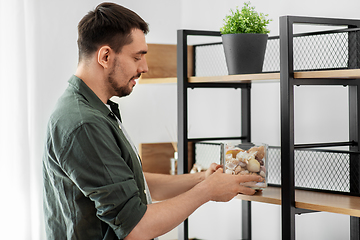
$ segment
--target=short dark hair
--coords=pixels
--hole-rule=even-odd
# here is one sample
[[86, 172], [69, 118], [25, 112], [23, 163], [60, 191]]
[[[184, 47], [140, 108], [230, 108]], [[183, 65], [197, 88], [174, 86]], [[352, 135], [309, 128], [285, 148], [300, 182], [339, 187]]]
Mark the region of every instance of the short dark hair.
[[78, 25], [78, 37], [79, 61], [84, 57], [86, 57], [98, 50], [99, 46], [107, 44], [117, 53], [120, 52], [123, 46], [132, 42], [131, 33], [132, 29], [141, 29], [146, 35], [149, 30], [148, 25], [140, 16], [131, 10], [117, 4], [104, 2], [98, 5], [95, 10], [91, 11], [81, 19]]

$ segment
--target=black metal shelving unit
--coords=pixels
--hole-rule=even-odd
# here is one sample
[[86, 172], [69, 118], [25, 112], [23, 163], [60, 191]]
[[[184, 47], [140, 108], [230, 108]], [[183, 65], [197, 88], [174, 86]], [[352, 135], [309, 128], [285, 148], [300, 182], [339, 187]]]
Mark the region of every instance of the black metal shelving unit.
[[[360, 69], [360, 20], [288, 16], [280, 17], [280, 36], [271, 39], [279, 39], [280, 62], [281, 126], [281, 179], [281, 183], [282, 235], [282, 240], [295, 240], [295, 214], [309, 211], [295, 208], [295, 180], [294, 151], [298, 148], [310, 148], [341, 146], [349, 146], [350, 166], [350, 189], [349, 194], [360, 196], [360, 171], [359, 156], [360, 148], [358, 143], [360, 134], [359, 120], [360, 108], [360, 78], [351, 79], [347, 77], [331, 78], [296, 78], [294, 68], [294, 38], [309, 37], [320, 33], [293, 34], [293, 24], [306, 24], [340, 26], [347, 26], [345, 30], [324, 31], [320, 34], [336, 34], [340, 32], [345, 33], [347, 38], [347, 61], [346, 66], [332, 66], [320, 67], [320, 70], [353, 69]], [[178, 30], [177, 47], [177, 71], [178, 107], [178, 174], [186, 173], [188, 168], [187, 153], [188, 142], [194, 142], [212, 140], [218, 140], [239, 139], [245, 142], [251, 142], [251, 105], [250, 101], [251, 91], [251, 83], [237, 82], [211, 83], [192, 83], [188, 81], [187, 56], [188, 36], [220, 36], [220, 32], [210, 31]], [[294, 143], [294, 87], [301, 85], [331, 85], [348, 86], [349, 92], [349, 142], [305, 144], [299, 145]], [[241, 88], [241, 136], [237, 136], [218, 138], [206, 138], [188, 139], [188, 96], [187, 89], [192, 88], [215, 88]], [[251, 201], [242, 201], [242, 239], [251, 239]], [[360, 240], [360, 222], [358, 217], [350, 217], [351, 224], [351, 240]], [[179, 228], [179, 240], [188, 239], [188, 224], [187, 219]], [[317, 68], [305, 69], [299, 71], [319, 71]]]

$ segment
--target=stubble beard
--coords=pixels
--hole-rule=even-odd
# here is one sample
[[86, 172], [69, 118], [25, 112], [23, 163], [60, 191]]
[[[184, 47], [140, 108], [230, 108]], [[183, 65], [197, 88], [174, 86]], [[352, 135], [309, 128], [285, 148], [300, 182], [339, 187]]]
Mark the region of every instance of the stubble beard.
[[109, 82], [112, 89], [114, 93], [114, 96], [123, 97], [128, 95], [132, 92], [132, 88], [129, 87], [129, 84], [125, 86], [119, 86], [119, 84], [114, 80], [115, 79], [111, 76], [108, 77], [108, 82]]
[[116, 70], [114, 70], [119, 68], [118, 60], [116, 58], [112, 69], [112, 70], [109, 74], [108, 78], [108, 82], [110, 85], [111, 89], [114, 93], [114, 96], [123, 97], [128, 95], [132, 92], [133, 88], [134, 87], [130, 87], [130, 81], [131, 80], [127, 81], [127, 84], [123, 86], [120, 86], [118, 82], [115, 80]]

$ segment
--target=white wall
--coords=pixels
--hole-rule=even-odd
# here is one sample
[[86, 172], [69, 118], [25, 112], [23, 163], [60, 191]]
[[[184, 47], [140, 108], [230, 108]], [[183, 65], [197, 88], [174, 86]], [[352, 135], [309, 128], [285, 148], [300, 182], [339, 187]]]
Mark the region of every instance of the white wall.
[[[47, 119], [55, 102], [67, 85], [67, 80], [75, 71], [77, 62], [76, 27], [78, 22], [84, 14], [95, 7], [100, 2], [93, 0], [65, 0], [61, 1], [33, 0], [36, 23], [35, 30], [36, 47], [35, 72], [38, 92], [35, 102], [43, 111], [43, 115], [35, 117], [35, 129], [38, 133], [39, 148], [36, 150], [41, 160], [42, 148], [42, 140]], [[150, 23], [150, 32], [147, 37], [148, 43], [163, 43], [176, 44], [176, 30], [180, 28], [211, 30], [219, 30], [224, 16], [234, 7], [243, 3], [235, 0], [210, 1], [206, 0], [185, 0], [179, 1], [157, 0], [152, 1], [142, 0], [124, 0], [116, 2], [132, 9]], [[129, 97], [119, 100], [125, 126], [136, 144], [147, 142], [165, 142], [174, 140], [167, 132], [176, 130], [176, 84], [155, 84], [153, 85], [137, 85], [134, 91]], [[347, 140], [347, 90], [331, 87], [324, 89], [300, 87], [296, 89], [296, 142], [336, 140], [335, 141]], [[252, 4], [258, 11], [268, 13], [273, 20], [270, 24], [271, 35], [278, 35], [278, 17], [287, 14], [294, 15], [351, 18], [359, 18], [360, 1], [349, 0], [337, 1], [320, 0], [316, 1], [304, 0], [253, 0]], [[197, 210], [190, 219], [190, 236], [206, 239], [239, 239], [241, 232], [239, 221], [241, 212], [239, 201], [232, 201], [227, 204], [209, 203]], [[252, 127], [253, 141], [264, 142], [274, 145], [280, 144], [279, 105], [279, 83], [266, 83], [264, 84], [254, 84], [252, 88], [253, 112]], [[325, 213], [296, 216], [296, 231], [297, 239], [349, 239], [349, 216]], [[280, 207], [253, 202], [253, 239], [280, 239], [281, 233]], [[232, 134], [234, 130], [227, 127], [232, 125], [237, 132], [239, 128], [235, 119], [220, 125], [211, 121], [200, 124], [193, 117], [192, 128], [188, 131], [191, 136], [204, 136], [210, 133], [217, 135]], [[203, 93], [190, 95], [192, 101], [202, 102], [210, 94], [217, 95], [217, 93]], [[218, 93], [220, 97], [226, 94], [226, 99], [239, 98], [235, 90], [233, 93]], [[208, 109], [204, 109], [198, 114], [205, 114]], [[323, 99], [327, 99], [330, 103], [325, 105]], [[299, 32], [308, 29], [299, 27]], [[236, 110], [239, 104], [234, 104]], [[320, 101], [320, 105], [313, 103]], [[266, 109], [262, 108], [266, 103]], [[336, 111], [331, 110], [336, 107]]]

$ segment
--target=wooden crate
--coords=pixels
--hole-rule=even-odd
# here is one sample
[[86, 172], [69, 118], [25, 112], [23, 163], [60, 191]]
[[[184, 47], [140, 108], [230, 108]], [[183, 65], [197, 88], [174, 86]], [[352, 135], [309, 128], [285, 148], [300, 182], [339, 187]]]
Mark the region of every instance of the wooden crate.
[[[168, 142], [163, 143], [141, 143], [139, 147], [139, 152], [142, 162], [143, 171], [146, 172], [170, 174], [170, 159], [174, 157], [174, 149], [172, 143]], [[193, 151], [193, 143], [190, 142], [188, 146], [188, 171], [189, 173], [193, 165], [194, 160]]]
[[[142, 74], [141, 78], [145, 80], [145, 79], [150, 78], [169, 78], [177, 76], [177, 45], [165, 44], [148, 44], [148, 52], [145, 57], [146, 57], [147, 62], [149, 70], [147, 73]], [[193, 47], [188, 45], [188, 75], [189, 77], [193, 75]]]

